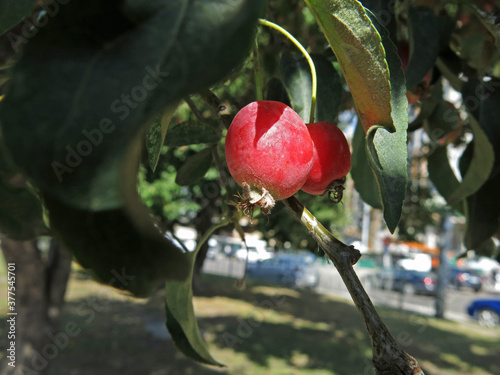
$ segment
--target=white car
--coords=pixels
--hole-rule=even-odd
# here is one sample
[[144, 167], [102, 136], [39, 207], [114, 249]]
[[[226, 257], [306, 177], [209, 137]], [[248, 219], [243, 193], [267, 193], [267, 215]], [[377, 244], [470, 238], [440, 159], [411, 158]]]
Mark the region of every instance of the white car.
[[[262, 248], [252, 247], [248, 246], [248, 262], [251, 263], [272, 258], [273, 254], [269, 252]], [[247, 257], [247, 252], [246, 248], [241, 248], [236, 251], [234, 255], [238, 260], [242, 261], [246, 261]]]

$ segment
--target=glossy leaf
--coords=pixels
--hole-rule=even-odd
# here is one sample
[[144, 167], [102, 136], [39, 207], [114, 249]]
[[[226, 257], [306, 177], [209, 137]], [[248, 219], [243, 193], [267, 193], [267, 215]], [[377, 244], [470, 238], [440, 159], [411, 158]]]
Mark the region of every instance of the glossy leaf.
[[426, 7], [410, 7], [408, 13], [410, 52], [408, 65], [405, 72], [407, 88], [410, 89], [414, 87], [423, 80], [426, 75], [433, 67], [437, 58], [439, 50], [439, 30], [437, 24], [437, 19], [434, 15], [434, 10]]
[[382, 126], [393, 133], [396, 129], [391, 114], [391, 89], [389, 79], [389, 72], [380, 35], [370, 19], [364, 7], [356, 0], [337, 1], [333, 0], [305, 0], [309, 8], [310, 8], [337, 58], [353, 97], [359, 117], [366, 132], [374, 125]]
[[188, 157], [185, 162], [178, 171], [175, 182], [181, 186], [186, 186], [191, 185], [197, 182], [202, 179], [207, 172], [211, 165], [212, 161], [212, 147], [209, 147]]
[[[280, 72], [282, 80], [286, 88], [291, 101], [292, 108], [298, 113], [305, 122], [309, 121], [311, 106], [312, 78], [309, 65], [304, 57], [293, 56], [289, 53], [285, 52], [282, 56], [280, 64]], [[333, 65], [325, 56], [313, 53], [312, 57], [315, 67], [318, 81], [315, 117], [315, 122], [325, 121], [333, 123], [337, 120], [338, 109], [340, 102], [343, 90], [339, 75]]]
[[352, 149], [351, 169], [350, 173], [354, 181], [356, 190], [357, 190], [364, 202], [375, 208], [381, 209], [382, 205], [379, 187], [373, 171], [368, 161], [366, 153], [366, 147], [365, 134], [362, 125], [358, 122], [352, 142]]
[[36, 0], [0, 0], [0, 35], [4, 34], [5, 32], [13, 27], [19, 23], [33, 11]]
[[176, 106], [175, 104], [168, 107], [163, 113], [156, 117], [150, 126], [146, 135], [146, 149], [148, 157], [149, 165], [153, 172], [156, 169], [161, 152], [162, 147], [164, 143], [165, 138], [170, 121], [175, 113]]
[[386, 129], [379, 127], [372, 127], [368, 132], [366, 139], [368, 159], [375, 173], [381, 194], [384, 213], [384, 219], [390, 231], [394, 233], [401, 216], [403, 203], [405, 198], [407, 182], [407, 137], [408, 115], [408, 104], [406, 96], [406, 87], [405, 80], [397, 50], [384, 27], [379, 24], [371, 13], [372, 20], [380, 32], [387, 56], [387, 60], [391, 74], [390, 78], [391, 88], [391, 113], [396, 129], [395, 133], [389, 133]]
[[0, 108], [0, 114], [6, 142], [15, 160], [27, 173], [37, 186], [68, 205], [89, 210], [118, 209], [125, 204], [121, 191], [123, 185], [133, 186], [136, 176], [122, 169], [130, 143], [166, 106], [193, 92], [217, 82], [224, 77], [248, 54], [262, 2], [258, 0], [234, 0], [222, 3], [216, 0], [163, 0], [152, 3], [146, 0], [126, 1], [103, 1], [92, 0], [85, 2], [70, 2], [63, 7], [25, 48], [21, 58], [13, 69], [10, 89]]

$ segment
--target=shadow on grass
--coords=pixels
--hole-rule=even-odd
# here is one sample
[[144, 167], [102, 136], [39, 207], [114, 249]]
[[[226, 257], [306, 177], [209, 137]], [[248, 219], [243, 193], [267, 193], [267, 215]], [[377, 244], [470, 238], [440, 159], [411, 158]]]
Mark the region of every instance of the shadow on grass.
[[[218, 277], [209, 276], [210, 288], [201, 292], [199, 297], [216, 298], [223, 289], [225, 296], [237, 300], [242, 300], [255, 306], [264, 315], [271, 310], [279, 314], [290, 315], [297, 319], [306, 321], [319, 326], [323, 323], [323, 327], [319, 329], [294, 328], [286, 324], [272, 325], [251, 319], [247, 321], [234, 317], [224, 324], [219, 317], [209, 325], [220, 328], [216, 332], [218, 345], [228, 345], [228, 334], [234, 335], [242, 341], [235, 339], [234, 350], [245, 352], [254, 362], [264, 365], [269, 357], [277, 357], [293, 362], [293, 351], [298, 351], [308, 357], [307, 368], [328, 368], [339, 374], [371, 374], [370, 368], [371, 348], [364, 324], [358, 311], [353, 305], [345, 301], [324, 296], [305, 290], [296, 290], [281, 298], [277, 297], [282, 287], [268, 284], [267, 288], [258, 282], [250, 281], [246, 290], [242, 291], [236, 289], [228, 290], [223, 287], [228, 281]], [[474, 334], [478, 327], [472, 326], [464, 328], [458, 323], [430, 318], [417, 314], [405, 313], [387, 308], [377, 308], [382, 318], [397, 341], [420, 362], [427, 374], [500, 374], [500, 363], [498, 357], [500, 350], [499, 329], [495, 332], [481, 330], [488, 335]], [[243, 332], [248, 325], [253, 332], [248, 338], [240, 337], [238, 329]], [[264, 289], [266, 293], [252, 292]], [[280, 301], [277, 303], [268, 303], [266, 308], [266, 302]], [[203, 319], [204, 326], [207, 319]]]
[[[233, 280], [210, 277], [203, 279], [204, 290], [194, 299], [200, 326], [215, 358], [229, 367], [221, 369], [199, 365], [184, 357], [175, 347], [172, 341], [166, 341], [161, 338], [162, 323], [164, 319], [162, 292], [157, 293], [151, 300], [136, 300], [110, 297], [114, 292], [104, 293], [84, 277], [77, 275], [72, 290], [79, 289], [67, 302], [61, 332], [69, 321], [78, 327], [78, 335], [70, 338], [51, 363], [50, 375], [199, 375], [227, 374], [232, 375], [256, 375], [273, 374], [356, 375], [372, 374], [371, 347], [362, 321], [355, 307], [346, 301], [334, 299], [303, 290], [295, 290], [252, 282], [243, 290], [235, 289]], [[476, 336], [459, 330], [457, 324], [436, 321], [387, 309], [378, 309], [393, 334], [427, 369], [426, 374], [499, 374], [498, 355], [499, 342], [496, 337]], [[145, 328], [148, 321], [158, 322], [158, 335]], [[5, 326], [0, 326], [2, 353], [5, 346]]]

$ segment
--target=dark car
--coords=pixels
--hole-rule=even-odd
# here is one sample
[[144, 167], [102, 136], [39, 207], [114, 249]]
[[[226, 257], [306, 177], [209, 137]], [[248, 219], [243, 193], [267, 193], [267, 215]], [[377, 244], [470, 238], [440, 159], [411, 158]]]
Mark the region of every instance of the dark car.
[[319, 283], [319, 272], [315, 263], [315, 256], [312, 254], [279, 254], [272, 258], [248, 264], [247, 277], [284, 284], [292, 286], [313, 288]]
[[500, 325], [500, 300], [496, 299], [477, 299], [472, 302], [467, 308], [468, 315], [475, 319], [477, 319], [480, 325], [488, 327], [494, 327]]
[[400, 292], [404, 294], [424, 294], [431, 295], [435, 294], [436, 286], [436, 278], [434, 274], [426, 272], [402, 269], [397, 269], [393, 270], [385, 270], [376, 275], [378, 286], [382, 289], [389, 289]]
[[474, 270], [455, 268], [451, 268], [448, 275], [448, 281], [449, 285], [456, 288], [456, 289], [469, 288], [477, 292], [482, 289], [482, 283], [480, 275]]
[[409, 270], [400, 269], [402, 270], [396, 270], [393, 277], [393, 282], [392, 289], [406, 294], [424, 294], [431, 295], [435, 294], [436, 288], [436, 278], [432, 273]]

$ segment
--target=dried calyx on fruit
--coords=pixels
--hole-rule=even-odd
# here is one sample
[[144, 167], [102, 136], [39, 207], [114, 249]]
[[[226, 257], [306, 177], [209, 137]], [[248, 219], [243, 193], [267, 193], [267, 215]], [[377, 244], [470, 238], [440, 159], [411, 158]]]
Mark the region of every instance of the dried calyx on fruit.
[[268, 214], [277, 200], [285, 199], [295, 194], [303, 185], [308, 178], [312, 167], [313, 153], [313, 144], [306, 125], [297, 113], [283, 103], [272, 101], [257, 101], [249, 104], [240, 110], [229, 127], [225, 143], [226, 158], [229, 170], [234, 179], [243, 187], [242, 201], [239, 205], [246, 213], [253, 214], [254, 207], [260, 207], [262, 213]]

